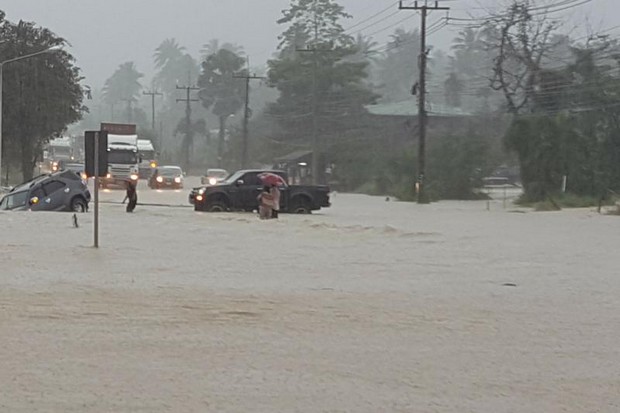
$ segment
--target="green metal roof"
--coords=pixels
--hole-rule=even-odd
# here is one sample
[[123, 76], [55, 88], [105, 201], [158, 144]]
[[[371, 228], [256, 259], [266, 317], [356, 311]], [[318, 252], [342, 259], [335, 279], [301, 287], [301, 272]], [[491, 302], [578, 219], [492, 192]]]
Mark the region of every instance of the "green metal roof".
[[[369, 113], [378, 116], [389, 116], [416, 117], [418, 114], [418, 106], [417, 99], [400, 102], [383, 103], [381, 104], [369, 105], [365, 106]], [[448, 106], [443, 104], [433, 103], [427, 103], [428, 117], [458, 117], [475, 116], [475, 114], [464, 110], [461, 108]]]

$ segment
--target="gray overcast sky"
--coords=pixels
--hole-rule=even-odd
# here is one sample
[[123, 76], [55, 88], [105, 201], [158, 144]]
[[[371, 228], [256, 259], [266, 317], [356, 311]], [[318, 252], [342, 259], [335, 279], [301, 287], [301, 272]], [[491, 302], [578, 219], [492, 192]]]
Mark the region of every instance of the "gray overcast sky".
[[[250, 56], [254, 65], [264, 63], [276, 49], [277, 37], [284, 29], [275, 23], [290, 0], [48, 0], [3, 0], [0, 7], [11, 21], [28, 20], [51, 29], [71, 43], [71, 50], [86, 77], [86, 83], [98, 88], [118, 65], [127, 61], [134, 61], [139, 69], [149, 78], [153, 71], [152, 56], [154, 50], [165, 38], [174, 37], [196, 57], [201, 45], [214, 38], [242, 45]], [[369, 34], [381, 31], [374, 36], [377, 41], [385, 42], [396, 23], [407, 17], [399, 26], [410, 28], [418, 27], [419, 19], [413, 12], [403, 11], [391, 16], [398, 8], [395, 0], [341, 0], [340, 2], [354, 18], [345, 24], [345, 28], [355, 24], [392, 5], [392, 9], [359, 26], [355, 30], [371, 25], [364, 32]], [[620, 24], [619, 0], [593, 0], [587, 4], [571, 11], [567, 19], [572, 19], [573, 23], [585, 26], [587, 20], [594, 29], [607, 28]], [[442, 0], [442, 4], [452, 7], [451, 17], [467, 17], [467, 11], [482, 15], [480, 7], [498, 4], [497, 0]], [[454, 35], [454, 28], [445, 28], [431, 37], [430, 42], [444, 48]], [[430, 17], [431, 24], [441, 15]]]

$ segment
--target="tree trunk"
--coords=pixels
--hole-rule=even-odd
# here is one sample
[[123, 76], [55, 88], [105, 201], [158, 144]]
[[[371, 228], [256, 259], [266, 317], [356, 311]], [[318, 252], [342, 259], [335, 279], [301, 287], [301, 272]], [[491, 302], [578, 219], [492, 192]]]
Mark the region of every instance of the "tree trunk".
[[29, 180], [33, 178], [33, 172], [35, 160], [35, 155], [33, 149], [29, 143], [28, 139], [23, 136], [21, 138], [21, 162], [22, 180], [25, 181]]
[[217, 163], [219, 168], [223, 168], [223, 156], [225, 139], [226, 123], [227, 116], [220, 116], [219, 119], [220, 126], [219, 127], [218, 151], [217, 156], [218, 158]]

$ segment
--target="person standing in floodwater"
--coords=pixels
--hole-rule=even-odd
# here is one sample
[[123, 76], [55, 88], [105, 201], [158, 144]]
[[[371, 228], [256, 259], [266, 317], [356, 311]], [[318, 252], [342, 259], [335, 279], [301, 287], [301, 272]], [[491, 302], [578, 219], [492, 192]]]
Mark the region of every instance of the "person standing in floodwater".
[[123, 203], [128, 199], [128, 204], [126, 208], [126, 212], [133, 212], [137, 204], [137, 195], [136, 184], [132, 180], [128, 180], [126, 184], [126, 196]]
[[275, 184], [271, 186], [270, 193], [272, 197], [273, 204], [271, 217], [277, 219], [278, 217], [280, 206], [280, 199], [281, 195], [278, 186]]

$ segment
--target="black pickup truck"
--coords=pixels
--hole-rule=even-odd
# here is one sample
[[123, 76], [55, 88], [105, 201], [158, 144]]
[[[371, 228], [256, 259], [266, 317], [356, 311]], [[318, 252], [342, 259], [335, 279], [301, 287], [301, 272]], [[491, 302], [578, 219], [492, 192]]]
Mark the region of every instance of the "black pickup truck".
[[[286, 173], [281, 171], [261, 170], [242, 170], [234, 173], [225, 180], [215, 185], [207, 185], [195, 188], [191, 192], [189, 196], [189, 202], [194, 205], [196, 211], [220, 212], [227, 211], [253, 211], [258, 209], [258, 202], [257, 198], [263, 186], [258, 175], [267, 171], [281, 176], [287, 181]], [[329, 195], [329, 190], [328, 186], [291, 185], [285, 187], [281, 187], [280, 212], [298, 213], [302, 214], [330, 206]]]

